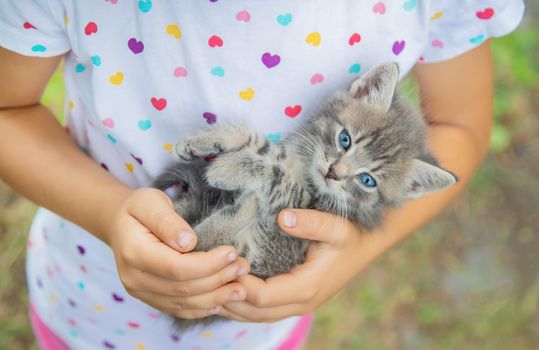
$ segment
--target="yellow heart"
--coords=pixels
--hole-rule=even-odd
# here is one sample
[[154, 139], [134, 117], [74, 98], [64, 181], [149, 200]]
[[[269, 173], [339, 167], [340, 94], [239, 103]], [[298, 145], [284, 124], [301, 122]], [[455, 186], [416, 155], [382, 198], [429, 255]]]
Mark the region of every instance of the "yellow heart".
[[253, 99], [255, 92], [252, 88], [247, 88], [247, 89], [240, 91], [239, 94], [240, 98], [244, 100], [249, 101]]
[[114, 85], [121, 85], [123, 81], [124, 77], [124, 74], [121, 72], [116, 72], [115, 74], [110, 76], [109, 79], [110, 83]]
[[307, 44], [310, 44], [316, 47], [316, 46], [320, 45], [321, 41], [321, 36], [319, 32], [313, 32], [309, 34], [308, 34], [305, 40]]
[[180, 39], [182, 35], [181, 31], [178, 25], [174, 24], [168, 24], [166, 28], [166, 33], [172, 36], [177, 39]]
[[443, 13], [442, 11], [438, 11], [430, 18], [432, 20], [436, 20], [441, 18], [443, 17]]
[[167, 143], [163, 145], [164, 150], [168, 152], [168, 153], [172, 153], [173, 147], [173, 145], [168, 143]]
[[72, 110], [73, 109], [75, 105], [73, 101], [71, 100], [69, 100], [68, 105], [69, 110]]
[[103, 306], [99, 304], [95, 304], [94, 306], [93, 304], [93, 308], [95, 312], [103, 312], [104, 308]]
[[69, 18], [66, 14], [65, 19], [65, 24], [68, 25], [69, 23]]
[[136, 345], [136, 349], [139, 350], [145, 350], [145, 345], [141, 343], [137, 343]]
[[54, 294], [50, 294], [49, 296], [49, 300], [51, 304], [56, 304], [57, 300], [56, 296]]
[[134, 169], [134, 167], [133, 163], [126, 162], [125, 165], [128, 170], [128, 171], [132, 173]]
[[211, 332], [205, 331], [207, 332], [202, 332], [200, 335], [203, 337], [208, 338], [213, 336], [213, 333]]

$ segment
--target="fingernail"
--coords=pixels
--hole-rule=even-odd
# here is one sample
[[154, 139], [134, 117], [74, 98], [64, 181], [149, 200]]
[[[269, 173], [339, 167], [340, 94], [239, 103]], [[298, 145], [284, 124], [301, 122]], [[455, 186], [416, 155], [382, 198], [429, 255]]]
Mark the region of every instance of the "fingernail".
[[188, 248], [190, 245], [194, 237], [192, 233], [188, 231], [186, 231], [179, 234], [177, 242], [181, 248]]
[[236, 260], [237, 258], [237, 254], [233, 252], [230, 252], [227, 256], [227, 260], [231, 262]]
[[236, 276], [240, 276], [245, 275], [247, 271], [242, 267], [240, 267], [236, 272]]
[[208, 314], [210, 315], [217, 314], [220, 310], [220, 306], [215, 306], [217, 307], [213, 307], [209, 309], [208, 310]]
[[238, 291], [233, 291], [230, 295], [230, 300], [233, 301], [239, 301], [243, 300], [243, 298]]
[[284, 214], [284, 225], [289, 228], [294, 228], [297, 222], [297, 216], [295, 212], [291, 211], [285, 211]]

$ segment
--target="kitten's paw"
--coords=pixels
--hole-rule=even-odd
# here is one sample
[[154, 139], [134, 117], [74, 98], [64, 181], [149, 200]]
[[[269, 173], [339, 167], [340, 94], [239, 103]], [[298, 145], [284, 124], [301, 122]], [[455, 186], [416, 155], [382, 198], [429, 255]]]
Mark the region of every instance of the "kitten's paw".
[[203, 137], [193, 136], [177, 143], [175, 147], [175, 153], [182, 159], [186, 161], [190, 161], [198, 158], [202, 158], [210, 156], [214, 156], [223, 153], [224, 149], [218, 142], [213, 142], [209, 141]]

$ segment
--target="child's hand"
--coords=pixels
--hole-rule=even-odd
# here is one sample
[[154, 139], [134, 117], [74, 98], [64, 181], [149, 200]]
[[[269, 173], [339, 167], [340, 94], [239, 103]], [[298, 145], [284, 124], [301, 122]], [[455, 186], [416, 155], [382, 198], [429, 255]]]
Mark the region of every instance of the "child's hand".
[[196, 245], [196, 238], [190, 226], [174, 211], [172, 203], [166, 194], [156, 189], [144, 188], [133, 191], [123, 203], [114, 217], [111, 231], [108, 236], [108, 241], [114, 253], [121, 280], [129, 294], [160, 310], [180, 318], [200, 318], [219, 311], [221, 305], [232, 300], [244, 300], [246, 293], [245, 288], [236, 282], [229, 283], [241, 275], [248, 273], [250, 268], [247, 260], [240, 258], [233, 247], [225, 246], [219, 247], [207, 252], [190, 252]]
[[247, 297], [245, 301], [225, 304], [222, 310], [219, 314], [230, 319], [248, 322], [273, 322], [291, 316], [305, 314], [312, 311], [336, 294], [374, 258], [365, 245], [365, 241], [383, 233], [362, 234], [352, 223], [337, 216], [313, 210], [305, 210], [295, 209], [291, 211], [297, 214], [294, 225], [289, 225], [295, 221], [288, 216], [287, 224], [282, 211], [279, 216], [279, 222], [282, 229], [291, 235], [312, 240], [305, 263], [298, 266], [286, 274], [275, 276], [264, 281], [252, 275], [245, 276], [239, 279], [240, 283], [247, 289]]

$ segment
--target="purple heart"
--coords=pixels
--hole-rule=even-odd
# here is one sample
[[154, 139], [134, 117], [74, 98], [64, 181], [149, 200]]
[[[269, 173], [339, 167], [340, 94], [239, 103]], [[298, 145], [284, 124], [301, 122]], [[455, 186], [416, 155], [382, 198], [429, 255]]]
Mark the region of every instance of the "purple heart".
[[83, 246], [79, 245], [77, 245], [77, 248], [80, 254], [83, 255], [85, 254], [85, 248]]
[[37, 278], [37, 284], [39, 288], [43, 288], [43, 284], [41, 279], [39, 278]]
[[68, 302], [71, 307], [75, 308], [76, 306], [76, 304], [73, 300], [69, 299], [68, 298]]
[[203, 118], [207, 120], [205, 121], [209, 124], [213, 124], [215, 123], [217, 119], [217, 115], [213, 113], [209, 112], [204, 112], [203, 114]]
[[261, 59], [262, 59], [263, 64], [268, 68], [272, 68], [276, 66], [280, 63], [280, 59], [281, 60], [279, 55], [272, 55], [268, 52], [267, 52], [263, 54]]
[[101, 167], [107, 171], [109, 171], [109, 170], [108, 166], [104, 163], [99, 164], [101, 165]]
[[104, 340], [103, 343], [104, 346], [109, 349], [115, 349], [115, 345], [112, 343], [106, 340]]
[[171, 339], [175, 342], [181, 341], [180, 340], [181, 338], [176, 334], [172, 334], [171, 337]]
[[124, 298], [119, 295], [115, 293], [114, 294], [113, 292], [112, 297], [115, 302], [122, 303], [124, 300]]
[[144, 45], [142, 41], [138, 41], [134, 38], [130, 38], [132, 39], [129, 39], [128, 44], [129, 49], [135, 54], [138, 54], [144, 51]]
[[401, 41], [395, 41], [392, 47], [392, 50], [395, 55], [398, 55], [404, 50], [405, 46], [405, 41], [403, 40]]
[[134, 155], [130, 153], [131, 156], [136, 160], [139, 165], [142, 165], [143, 164], [143, 160], [141, 158], [137, 157]]

